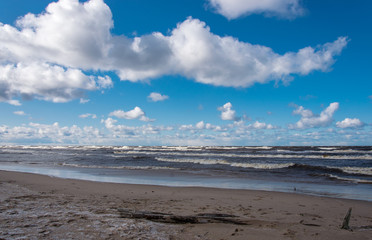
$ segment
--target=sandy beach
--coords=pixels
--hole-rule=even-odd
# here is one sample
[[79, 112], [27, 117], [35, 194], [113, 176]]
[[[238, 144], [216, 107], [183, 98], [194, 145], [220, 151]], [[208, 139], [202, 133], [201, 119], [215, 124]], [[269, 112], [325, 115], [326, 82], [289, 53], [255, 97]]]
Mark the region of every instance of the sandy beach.
[[[187, 187], [167, 187], [159, 186], [106, 183], [58, 178], [35, 174], [0, 171], [0, 239], [339, 239], [372, 239], [372, 202], [310, 196], [293, 193]], [[349, 208], [352, 208], [350, 223], [351, 230], [344, 230], [340, 227]]]

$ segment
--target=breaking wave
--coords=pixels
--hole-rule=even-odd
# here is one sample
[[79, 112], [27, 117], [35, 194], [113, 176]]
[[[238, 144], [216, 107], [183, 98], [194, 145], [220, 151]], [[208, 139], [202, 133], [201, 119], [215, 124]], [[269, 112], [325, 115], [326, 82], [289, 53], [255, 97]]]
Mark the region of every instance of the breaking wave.
[[336, 155], [322, 154], [318, 155], [296, 154], [247, 154], [225, 153], [206, 153], [184, 152], [164, 152], [142, 151], [115, 151], [114, 154], [129, 155], [154, 155], [177, 156], [201, 157], [216, 157], [239, 158], [259, 158], [278, 159], [276, 158], [285, 159], [342, 159], [349, 160], [347, 159], [358, 160], [372, 160], [372, 155], [368, 154], [358, 155]]
[[64, 163], [60, 163], [62, 164], [57, 164], [59, 165], [69, 167], [82, 168], [86, 168], [105, 169], [118, 169], [137, 170], [181, 170], [178, 168], [169, 167], [155, 166], [111, 166], [93, 165], [88, 165], [76, 164]]
[[178, 159], [172, 158], [163, 158], [157, 157], [156, 160], [164, 162], [183, 163], [190, 163], [208, 165], [214, 165], [218, 164], [227, 165], [234, 167], [246, 168], [263, 169], [274, 169], [287, 168], [293, 165], [295, 164], [293, 163], [274, 164], [264, 163], [245, 163], [229, 162], [225, 160], [221, 159], [217, 160], [218, 159], [192, 159], [182, 158]]

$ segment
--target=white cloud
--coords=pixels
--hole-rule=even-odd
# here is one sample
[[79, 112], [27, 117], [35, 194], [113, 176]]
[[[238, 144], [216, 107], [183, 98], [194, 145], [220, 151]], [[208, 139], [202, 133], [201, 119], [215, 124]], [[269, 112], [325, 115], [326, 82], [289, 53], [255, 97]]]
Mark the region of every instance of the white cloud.
[[274, 126], [271, 124], [267, 124], [262, 122], [256, 121], [256, 122], [248, 126], [253, 128], [256, 129], [274, 129]]
[[110, 113], [109, 116], [114, 116], [118, 118], [124, 119], [128, 119], [130, 120], [134, 119], [138, 119], [145, 122], [154, 121], [153, 119], [149, 119], [141, 108], [136, 106], [135, 108], [131, 110], [126, 112], [122, 110], [117, 110], [113, 112]]
[[[100, 88], [96, 82], [98, 77], [85, 75], [80, 69], [66, 68], [56, 65], [45, 63], [32, 62], [28, 64], [23, 63], [0, 65], [0, 98], [12, 101], [14, 104], [16, 100], [10, 100], [15, 97], [21, 97], [24, 99], [30, 99], [34, 98], [55, 102], [66, 102], [72, 99], [77, 98], [83, 95], [83, 90], [96, 90]], [[109, 82], [109, 77], [105, 79]]]
[[202, 130], [210, 130], [216, 132], [222, 131], [227, 129], [220, 126], [213, 125], [209, 123], [205, 123], [204, 121], [200, 121], [194, 125], [191, 124], [187, 125], [181, 125], [178, 129], [182, 131], [200, 132]]
[[101, 89], [113, 88], [111, 87], [113, 87], [113, 83], [111, 78], [108, 76], [103, 76], [105, 77], [99, 76], [98, 75], [96, 82], [97, 82], [97, 86]]
[[[21, 106], [22, 105], [19, 100], [9, 100], [5, 102], [9, 103], [8, 104], [16, 106]], [[1, 100], [1, 95], [0, 97], [0, 102]]]
[[232, 110], [232, 104], [229, 102], [218, 108], [219, 111], [221, 111], [221, 116], [220, 116], [222, 120], [233, 120], [233, 121], [237, 120], [236, 116], [235, 115], [235, 110]]
[[297, 52], [289, 52], [282, 55], [276, 53], [270, 48], [259, 45], [253, 45], [249, 43], [243, 42], [229, 36], [221, 37], [212, 33], [205, 23], [195, 19], [189, 18], [179, 25], [172, 31], [172, 35], [168, 37], [170, 44], [177, 66], [177, 72], [189, 78], [195, 79], [197, 82], [219, 86], [246, 87], [250, 86], [256, 83], [264, 83], [274, 80], [280, 80], [287, 81], [291, 75], [296, 74], [306, 75], [313, 71], [318, 70], [327, 71], [334, 62], [334, 56], [338, 55], [347, 44], [347, 38], [341, 37], [331, 43], [327, 43], [316, 48], [308, 47], [301, 49]]
[[201, 121], [199, 122], [195, 125], [197, 129], [204, 129], [205, 128], [205, 124], [204, 121]]
[[26, 125], [12, 127], [4, 126], [0, 126], [0, 138], [2, 142], [17, 142], [17, 141], [22, 143], [26, 142], [39, 143], [56, 143], [89, 144], [94, 144], [99, 143], [103, 136], [98, 129], [88, 126], [81, 128], [75, 125], [71, 126], [60, 126], [58, 122], [49, 125], [48, 124], [30, 123]]
[[117, 120], [110, 118], [105, 119], [107, 120], [103, 120], [100, 122], [104, 123], [106, 128], [109, 129], [113, 129]]
[[12, 113], [14, 113], [14, 114], [22, 116], [25, 116], [27, 114], [23, 111], [16, 111]]
[[340, 128], [359, 128], [364, 126], [365, 124], [357, 118], [352, 118], [354, 119], [348, 118], [346, 118], [342, 121], [340, 121], [336, 122], [336, 126]]
[[292, 18], [303, 15], [304, 11], [300, 3], [300, 0], [209, 0], [211, 6], [215, 8], [217, 12], [229, 19], [234, 19], [244, 15], [257, 14], [264, 14], [267, 16], [277, 16], [285, 18]]
[[89, 99], [80, 98], [80, 104], [84, 104], [89, 102], [91, 100]]
[[148, 99], [154, 102], [163, 101], [168, 99], [169, 97], [170, 96], [159, 94], [161, 93], [152, 92], [148, 97]]
[[293, 114], [300, 115], [301, 115], [301, 119], [295, 124], [293, 124], [289, 125], [289, 128], [294, 129], [303, 129], [319, 127], [324, 127], [328, 126], [332, 123], [333, 119], [333, 114], [337, 111], [339, 107], [339, 103], [338, 102], [334, 102], [329, 105], [325, 110], [320, 113], [320, 115], [316, 115], [310, 110], [306, 109], [301, 106], [298, 106], [293, 112]]
[[118, 137], [119, 138], [123, 137], [127, 138], [129, 137], [137, 139], [140, 138], [148, 138], [148, 134], [160, 134], [165, 131], [170, 131], [174, 129], [171, 127], [155, 126], [151, 125], [135, 126], [117, 125], [117, 120], [110, 118], [105, 119], [107, 120], [103, 120], [100, 122], [104, 123], [106, 128], [112, 132], [114, 137]]
[[217, 126], [201, 121], [195, 124], [176, 127], [170, 126], [160, 126], [152, 125], [147, 123], [141, 126], [129, 126], [118, 124], [118, 120], [109, 117], [106, 119], [102, 119], [100, 123], [104, 124], [104, 128], [98, 128], [90, 126], [79, 127], [75, 125], [69, 126], [62, 126], [58, 123], [48, 124], [33, 123], [10, 127], [5, 125], [0, 125], [0, 141], [5, 144], [9, 143], [18, 144], [45, 144], [49, 143], [68, 144], [91, 145], [205, 145], [298, 145], [369, 145], [372, 134], [370, 126], [356, 130], [351, 128], [350, 129], [332, 130], [328, 128], [304, 131], [301, 133], [288, 129], [275, 127], [271, 128], [269, 124], [257, 121], [251, 124], [246, 125], [244, 121], [234, 122], [225, 126]]
[[111, 80], [108, 76], [100, 77], [87, 76], [78, 68], [92, 69], [98, 64], [103, 55], [103, 50], [107, 48], [106, 40], [111, 36], [109, 30], [112, 23], [110, 10], [101, 0], [94, 0], [81, 4], [76, 0], [63, 0], [48, 5], [45, 12], [39, 15], [29, 14], [18, 19], [17, 28], [0, 23], [0, 98], [7, 100], [20, 96], [26, 99], [36, 98], [55, 102], [65, 102], [80, 97], [85, 89], [90, 91], [113, 86]]
[[83, 71], [112, 71], [117, 73], [121, 80], [140, 81], [171, 74], [182, 75], [201, 83], [219, 86], [247, 87], [257, 83], [265, 83], [272, 80], [287, 80], [292, 74], [300, 74], [304, 75], [316, 70], [327, 71], [333, 63], [335, 58], [347, 44], [347, 38], [341, 37], [331, 43], [327, 43], [316, 48], [308, 47], [301, 49], [297, 52], [288, 52], [281, 56], [268, 47], [242, 42], [232, 37], [213, 34], [205, 23], [197, 19], [189, 18], [180, 24], [167, 37], [158, 32], [133, 38], [111, 35], [113, 25], [112, 14], [108, 6], [101, 0], [93, 0], [82, 2], [75, 0], [61, 0], [50, 4], [40, 15], [28, 14], [17, 21], [17, 27], [0, 23], [0, 101], [10, 101], [20, 96], [25, 99], [36, 98], [56, 102], [63, 102], [82, 97], [84, 91], [92, 91], [113, 86], [112, 81], [108, 76], [87, 76]]
[[89, 118], [96, 119], [97, 118], [96, 114], [86, 113], [87, 114], [83, 114], [79, 115], [79, 118]]

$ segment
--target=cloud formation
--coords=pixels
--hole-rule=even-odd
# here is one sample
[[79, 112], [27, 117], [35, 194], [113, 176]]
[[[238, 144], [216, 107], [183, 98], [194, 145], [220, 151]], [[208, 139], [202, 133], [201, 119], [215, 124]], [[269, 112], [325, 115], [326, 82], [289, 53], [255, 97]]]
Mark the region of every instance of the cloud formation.
[[135, 145], [137, 144], [156, 145], [247, 145], [325, 145], [331, 143], [337, 145], [354, 145], [358, 144], [369, 145], [371, 137], [371, 126], [367, 124], [364, 129], [346, 129], [337, 130], [333, 128], [320, 128], [313, 131], [299, 132], [285, 128], [277, 127], [267, 123], [257, 121], [249, 124], [243, 120], [233, 122], [226, 125], [213, 125], [204, 121], [200, 121], [194, 124], [177, 126], [158, 126], [147, 123], [143, 125], [135, 126], [130, 126], [118, 124], [118, 120], [109, 117], [101, 121], [105, 128], [98, 127], [86, 126], [80, 127], [75, 125], [69, 126], [61, 126], [59, 123], [45, 124], [36, 123], [32, 122], [27, 125], [12, 126], [0, 125], [0, 140], [4, 143], [32, 144], [47, 143], [92, 145]]
[[81, 128], [75, 125], [69, 126], [60, 126], [58, 122], [51, 124], [46, 124], [32, 123], [32, 122], [27, 125], [18, 126], [14, 127], [4, 126], [0, 126], [0, 138], [2, 142], [10, 141], [15, 142], [19, 141], [24, 143], [30, 141], [34, 143], [62, 143], [69, 144], [67, 143], [92, 144], [98, 144], [104, 135], [97, 129], [90, 126], [86, 126]]
[[346, 118], [342, 121], [340, 121], [336, 122], [336, 126], [340, 128], [360, 128], [364, 126], [365, 124], [357, 118]]
[[15, 111], [13, 112], [15, 115], [24, 116], [27, 114], [23, 111]]
[[55, 102], [65, 102], [82, 97], [85, 91], [94, 91], [99, 89], [112, 87], [111, 77], [105, 76], [92, 76], [84, 73], [90, 71], [114, 71], [122, 80], [141, 81], [155, 78], [165, 75], [181, 75], [201, 83], [218, 86], [241, 87], [248, 87], [256, 83], [266, 83], [272, 80], [287, 80], [294, 74], [305, 75], [313, 71], [327, 71], [334, 62], [335, 55], [339, 55], [348, 42], [347, 37], [339, 37], [336, 41], [314, 47], [306, 47], [296, 52], [289, 52], [282, 55], [276, 53], [269, 47], [242, 42], [232, 37], [213, 34], [207, 24], [197, 19], [189, 18], [177, 25], [168, 36], [158, 32], [133, 38], [111, 34], [113, 23], [111, 9], [101, 0], [90, 0], [82, 3], [77, 0], [62, 0], [49, 4], [44, 12], [38, 15], [30, 13], [18, 19], [16, 27], [0, 23], [0, 101], [16, 103], [16, 98], [29, 99], [35, 98]]
[[114, 116], [121, 119], [129, 119], [127, 120], [139, 119], [140, 121], [151, 122], [149, 121], [154, 121], [153, 119], [149, 119], [141, 108], [136, 106], [135, 108], [131, 110], [126, 112], [122, 110], [117, 110], [110, 113], [109, 116]]
[[79, 118], [89, 118], [96, 119], [97, 118], [96, 114], [86, 113], [87, 114], [83, 114], [79, 115]]
[[275, 16], [291, 19], [304, 14], [304, 10], [300, 3], [300, 0], [209, 0], [210, 5], [220, 14], [224, 16], [229, 19], [234, 19], [242, 16], [254, 14], [263, 14], [268, 17]]
[[232, 104], [229, 102], [218, 108], [219, 111], [221, 111], [221, 115], [220, 116], [222, 120], [229, 120], [233, 121], [237, 120], [236, 115], [234, 114], [236, 114], [235, 110], [232, 110]]
[[308, 47], [301, 49], [297, 52], [289, 52], [282, 55], [276, 53], [271, 49], [267, 47], [243, 42], [229, 36], [221, 37], [212, 33], [207, 25], [203, 22], [197, 19], [190, 18], [177, 25], [168, 39], [175, 58], [177, 72], [198, 82], [218, 86], [243, 87], [248, 87], [256, 83], [266, 83], [272, 80], [281, 80], [286, 81], [293, 74], [306, 75], [315, 70], [326, 71], [334, 62], [334, 56], [338, 55], [347, 44], [347, 38], [341, 37], [331, 43], [327, 43], [316, 48]]
[[110, 87], [111, 85], [111, 80], [108, 76], [104, 77], [88, 76], [84, 74], [81, 70], [72, 68], [65, 68], [57, 65], [53, 65], [46, 63], [32, 62], [30, 63], [21, 63], [0, 65], [0, 101], [5, 100], [10, 101], [14, 104], [18, 100], [11, 100], [15, 97], [20, 97], [23, 99], [30, 99], [35, 98], [55, 102], [66, 102], [72, 99], [83, 96], [83, 90], [95, 90]]
[[337, 111], [339, 107], [339, 102], [335, 102], [330, 104], [327, 108], [320, 113], [320, 115], [316, 115], [310, 110], [306, 109], [302, 106], [298, 106], [293, 112], [293, 114], [302, 116], [301, 117], [301, 119], [295, 124], [288, 125], [290, 129], [304, 129], [320, 127], [324, 127], [328, 126], [332, 123], [333, 119], [333, 114]]
[[275, 127], [271, 124], [267, 124], [263, 122], [256, 121], [256, 122], [253, 123], [248, 126], [254, 129], [274, 129]]
[[197, 132], [203, 130], [220, 131], [222, 131], [223, 130], [221, 126], [219, 126], [213, 125], [209, 123], [205, 123], [204, 121], [200, 121], [194, 125], [191, 124], [187, 125], [181, 125], [178, 129], [182, 131], [186, 131]]
[[153, 92], [148, 96], [148, 98], [149, 100], [155, 102], [167, 100], [169, 97], [170, 96], [159, 94], [161, 93]]

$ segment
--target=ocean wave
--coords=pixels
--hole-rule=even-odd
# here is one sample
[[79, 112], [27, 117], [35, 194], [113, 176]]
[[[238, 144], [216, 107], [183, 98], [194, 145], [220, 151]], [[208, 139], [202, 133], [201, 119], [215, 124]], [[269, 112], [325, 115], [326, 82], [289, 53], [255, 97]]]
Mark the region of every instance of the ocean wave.
[[243, 148], [247, 149], [251, 149], [255, 150], [253, 149], [262, 150], [269, 150], [273, 148], [274, 147], [264, 146], [260, 146], [250, 147], [252, 146], [247, 146]]
[[17, 149], [2, 149], [1, 148], [0, 153], [4, 153], [7, 154], [5, 153], [18, 154], [33, 154], [34, 152], [33, 150], [29, 150]]
[[54, 145], [56, 146], [48, 145], [19, 145], [15, 146], [3, 146], [0, 148], [12, 149], [27, 150], [92, 150], [96, 149], [109, 148], [106, 146], [107, 147], [99, 146], [74, 146], [76, 145], [70, 146], [62, 146]]
[[146, 155], [156, 155], [177, 156], [200, 157], [217, 157], [240, 158], [267, 158], [296, 159], [336, 159], [334, 160], [342, 159], [349, 160], [347, 159], [354, 160], [372, 160], [372, 155], [368, 154], [358, 155], [330, 155], [326, 154], [318, 155], [294, 154], [245, 154], [223, 153], [205, 153], [183, 152], [163, 152], [141, 151], [115, 151], [114, 154], [125, 154], [134, 155], [132, 154], [141, 155], [139, 154]]
[[296, 163], [290, 163], [276, 164], [272, 164], [254, 163], [231, 163], [230, 166], [237, 167], [247, 168], [262, 169], [278, 169], [287, 168], [292, 166]]
[[355, 167], [342, 167], [322, 166], [318, 166], [303, 164], [298, 164], [296, 163], [288, 168], [297, 169], [309, 170], [313, 171], [331, 173], [341, 173], [354, 175], [367, 176], [372, 176], [372, 168], [368, 167], [367, 168]]
[[159, 161], [165, 162], [182, 163], [190, 163], [206, 165], [228, 165], [232, 167], [248, 168], [257, 169], [266, 169], [270, 170], [275, 169], [282, 169], [286, 168], [291, 169], [297, 169], [316, 172], [337, 173], [365, 176], [372, 176], [372, 168], [350, 167], [340, 167], [324, 166], [314, 165], [300, 164], [291, 162], [287, 163], [246, 163], [230, 162], [223, 159], [210, 159], [178, 158], [166, 158], [156, 157], [155, 159]]
[[299, 151], [287, 149], [277, 149], [274, 151], [271, 152], [291, 153], [298, 154], [303, 154], [305, 153], [310, 155], [311, 154], [340, 154], [344, 153], [349, 154], [371, 154], [372, 151], [365, 150], [349, 149], [337, 149], [335, 148], [334, 150], [328, 149], [330, 150], [324, 150], [326, 149], [320, 150], [307, 150]]
[[334, 179], [344, 181], [352, 182], [357, 183], [372, 184], [372, 180], [368, 180], [362, 179], [351, 178], [341, 177], [336, 175], [330, 174], [326, 174], [325, 176], [331, 179]]
[[367, 167], [363, 168], [359, 167], [344, 167], [340, 168], [345, 172], [351, 174], [357, 174], [368, 175], [372, 176], [372, 167]]
[[169, 167], [153, 166], [111, 166], [93, 165], [85, 165], [79, 164], [63, 163], [57, 164], [61, 166], [80, 168], [86, 168], [105, 169], [118, 169], [137, 170], [181, 170], [178, 168]]
[[219, 159], [193, 159], [181, 158], [177, 159], [173, 158], [163, 158], [157, 157], [156, 160], [164, 162], [186, 163], [191, 163], [207, 165], [215, 165], [219, 164], [224, 165], [228, 165], [234, 167], [246, 168], [263, 169], [276, 169], [287, 168], [296, 164], [294, 163], [273, 164], [267, 163], [245, 163], [229, 162], [225, 160]]
[[338, 148], [334, 147], [318, 147], [318, 149], [323, 150], [328, 150], [326, 151], [335, 150]]
[[164, 162], [168, 162], [187, 163], [191, 163], [207, 165], [211, 165], [220, 164], [227, 165], [231, 164], [229, 162], [225, 160], [213, 159], [198, 159], [182, 158], [178, 159], [170, 158], [164, 158], [156, 157], [155, 159], [158, 161]]

